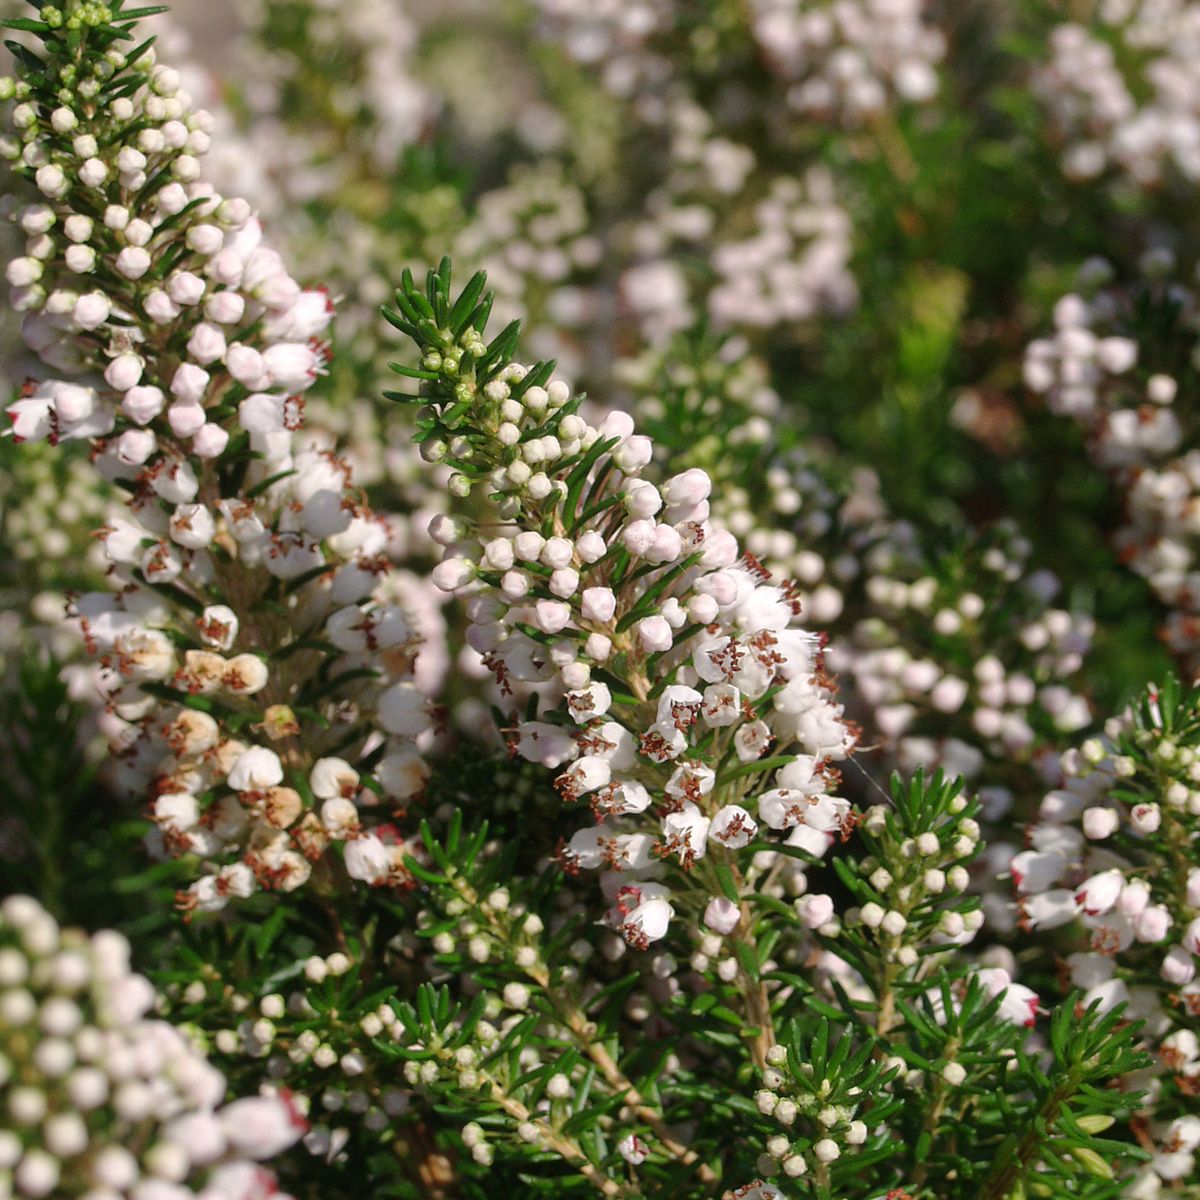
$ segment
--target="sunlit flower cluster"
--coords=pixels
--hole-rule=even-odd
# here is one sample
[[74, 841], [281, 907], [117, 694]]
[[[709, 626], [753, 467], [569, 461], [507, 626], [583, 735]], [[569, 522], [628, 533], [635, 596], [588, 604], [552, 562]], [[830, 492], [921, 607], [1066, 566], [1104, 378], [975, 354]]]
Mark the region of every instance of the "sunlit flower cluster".
[[[670, 168], [662, 186], [648, 196], [645, 214], [629, 235], [637, 261], [621, 275], [621, 296], [645, 338], [654, 344], [693, 326], [697, 320], [708, 316], [718, 328], [759, 331], [778, 326], [794, 329], [825, 313], [845, 313], [857, 303], [857, 286], [849, 268], [853, 231], [849, 215], [839, 202], [834, 178], [823, 168], [757, 181], [755, 153], [713, 128], [710, 115], [692, 101], [678, 101], [669, 108]], [[691, 280], [680, 264], [680, 254], [700, 250], [710, 258], [711, 278]]]
[[[594, 822], [568, 839], [561, 855], [567, 869], [607, 869], [614, 903], [607, 919], [636, 945], [664, 937], [673, 911], [663, 866], [694, 871], [714, 844], [723, 853], [747, 846], [763, 824], [816, 855], [824, 852], [842, 827], [850, 805], [836, 796], [828, 762], [845, 757], [855, 740], [823, 678], [817, 639], [794, 624], [796, 604], [787, 584], [772, 584], [758, 563], [742, 557], [734, 537], [709, 521], [711, 480], [694, 468], [656, 485], [641, 477], [654, 448], [629, 417], [616, 411], [594, 426], [580, 416], [567, 385], [542, 369], [504, 360], [477, 374], [474, 363], [488, 360], [479, 332], [469, 323], [456, 335], [419, 333], [424, 346], [421, 375], [435, 404], [436, 435], [423, 444], [428, 457], [462, 462], [450, 490], [464, 497], [484, 483], [499, 502], [482, 527], [464, 519], [441, 518], [433, 532], [446, 551], [432, 579], [467, 601], [469, 643], [492, 672], [504, 696], [521, 686], [552, 685], [538, 719], [518, 719], [510, 735], [512, 752], [559, 772], [554, 785], [565, 803], [590, 805]], [[741, 918], [736, 907], [716, 896], [713, 918], [727, 932]], [[768, 751], [775, 745], [799, 752], [772, 777]], [[418, 308], [410, 295], [392, 319], [410, 329]]]
[[[937, 65], [946, 50], [941, 32], [927, 23], [918, 0], [754, 0], [749, 5], [720, 5], [726, 37], [746, 38], [781, 86], [788, 105], [806, 117], [851, 126], [881, 114], [893, 101], [925, 103], [938, 93]], [[545, 30], [582, 63], [601, 70], [604, 86], [619, 96], [638, 96], [648, 109], [653, 103], [653, 90], [690, 69], [702, 75], [711, 58], [710, 30], [679, 0], [655, 0], [634, 4], [613, 3], [585, 4], [575, 0], [537, 0]]]
[[[304, 394], [323, 371], [328, 352], [320, 339], [333, 311], [326, 291], [300, 289], [268, 243], [247, 201], [219, 196], [201, 176], [210, 122], [149, 50], [133, 65], [111, 49], [61, 81], [58, 107], [45, 106], [25, 82], [5, 85], [16, 98], [5, 152], [35, 193], [14, 215], [26, 238], [25, 252], [7, 266], [14, 307], [25, 312], [24, 337], [54, 375], [29, 384], [8, 408], [15, 442], [87, 440], [100, 475], [128, 493], [126, 508], [100, 530], [110, 590], [78, 596], [70, 611], [84, 645], [98, 659], [95, 692], [117, 723], [109, 732], [128, 788], [149, 798], [162, 851], [199, 856], [206, 865], [182, 902], [189, 907], [215, 908], [261, 887], [291, 889], [303, 884], [330, 842], [345, 842], [345, 869], [370, 883], [402, 881], [402, 839], [384, 817], [422, 788], [425, 772], [412, 742], [432, 726], [423, 695], [410, 680], [414, 632], [401, 607], [377, 595], [389, 573], [386, 525], [365, 506], [343, 461], [302, 437]], [[369, 832], [358, 820], [356, 800], [378, 810]], [[346, 760], [375, 751], [367, 778]], [[129, 85], [113, 100], [101, 89], [112, 81]]]

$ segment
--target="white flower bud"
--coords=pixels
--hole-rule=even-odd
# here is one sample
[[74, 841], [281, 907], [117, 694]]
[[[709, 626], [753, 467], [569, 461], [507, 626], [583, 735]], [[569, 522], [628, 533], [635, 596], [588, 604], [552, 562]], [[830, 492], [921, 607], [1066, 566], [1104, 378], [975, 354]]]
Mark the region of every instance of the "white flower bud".
[[144, 248], [136, 246], [125, 246], [118, 255], [115, 264], [117, 271], [122, 275], [131, 280], [140, 279], [149, 269], [151, 265], [151, 259], [149, 254]]

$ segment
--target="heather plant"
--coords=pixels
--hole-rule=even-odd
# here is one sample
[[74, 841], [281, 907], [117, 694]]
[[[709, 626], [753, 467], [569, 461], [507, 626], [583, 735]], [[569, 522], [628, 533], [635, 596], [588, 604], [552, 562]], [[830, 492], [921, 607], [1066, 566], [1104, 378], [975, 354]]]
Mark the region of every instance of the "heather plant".
[[0, 823], [0, 1196], [167, 1200], [605, 1196], [647, 1200], [1155, 1200], [1200, 1188], [1198, 716], [1194, 516], [1195, 260], [1195, 3], [806, 0], [394, 4], [259, 0], [210, 66], [163, 9], [37, 0], [9, 15], [11, 74], [0, 79], [11, 384], [0, 464], [0, 758], [7, 774]]

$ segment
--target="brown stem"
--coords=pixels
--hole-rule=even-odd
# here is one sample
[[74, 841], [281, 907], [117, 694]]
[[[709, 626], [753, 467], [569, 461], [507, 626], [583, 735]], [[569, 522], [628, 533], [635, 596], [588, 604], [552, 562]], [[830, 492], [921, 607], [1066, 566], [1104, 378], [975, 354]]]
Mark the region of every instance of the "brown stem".
[[663, 1119], [645, 1100], [634, 1085], [627, 1078], [603, 1045], [594, 1039], [594, 1028], [581, 1011], [573, 1005], [564, 1005], [550, 988], [548, 977], [529, 973], [542, 986], [554, 1005], [557, 1014], [574, 1036], [579, 1046], [599, 1069], [610, 1087], [623, 1095], [626, 1103], [653, 1132], [665, 1149], [687, 1166], [695, 1166], [697, 1177], [707, 1185], [714, 1185], [718, 1178], [712, 1168], [700, 1160], [696, 1152], [687, 1148], [674, 1137]]
[[890, 1032], [895, 1023], [896, 1014], [891, 963], [887, 962], [884, 967], [884, 972], [879, 991], [879, 1001], [876, 1018], [876, 1033], [878, 1037], [883, 1038]]
[[1062, 1105], [1075, 1090], [1076, 1082], [1072, 1075], [1049, 1094], [1040, 1108], [1038, 1117], [1027, 1130], [1014, 1150], [1006, 1154], [1003, 1161], [997, 1160], [980, 1194], [979, 1200], [1006, 1200], [1033, 1162], [1044, 1139], [1048, 1137]]
[[[710, 1187], [718, 1182], [716, 1174], [697, 1154], [676, 1139], [659, 1113], [650, 1106], [635, 1086], [625, 1075], [605, 1047], [595, 1040], [595, 1027], [578, 1005], [562, 996], [552, 987], [549, 972], [540, 962], [523, 969], [549, 999], [557, 1017], [571, 1033], [580, 1049], [591, 1059], [613, 1091], [619, 1093], [638, 1118], [650, 1128], [664, 1148], [674, 1157], [686, 1165], [695, 1167], [697, 1178]], [[486, 918], [496, 934], [504, 940], [508, 940], [508, 931], [491, 910], [481, 908], [478, 896], [466, 881], [459, 879], [456, 883], [461, 897]]]
[[541, 1140], [567, 1161], [576, 1165], [581, 1175], [606, 1196], [618, 1197], [639, 1195], [628, 1186], [607, 1176], [590, 1162], [577, 1143], [563, 1136], [550, 1127], [547, 1123], [536, 1117], [521, 1103], [509, 1095], [496, 1080], [486, 1075], [492, 1098], [517, 1122], [533, 1124], [537, 1127]]
[[[949, 1096], [949, 1085], [943, 1077], [939, 1075], [934, 1086], [934, 1099], [926, 1113], [923, 1128], [931, 1143]], [[919, 1188], [925, 1183], [928, 1172], [928, 1157], [918, 1160], [914, 1168], [913, 1177], [914, 1187]], [[947, 1044], [945, 1054], [947, 1061], [952, 1062], [959, 1046], [958, 1038], [952, 1038]]]
[[[761, 979], [756, 982], [747, 972], [739, 959], [737, 981], [744, 1005], [747, 1022], [757, 1030], [751, 1049], [756, 1066], [760, 1072], [767, 1068], [767, 1054], [777, 1041], [765, 983]], [[742, 943], [754, 949], [753, 917], [748, 901], [742, 900], [740, 906], [740, 917], [733, 936]], [[740, 874], [735, 870], [735, 880], [741, 884]]]

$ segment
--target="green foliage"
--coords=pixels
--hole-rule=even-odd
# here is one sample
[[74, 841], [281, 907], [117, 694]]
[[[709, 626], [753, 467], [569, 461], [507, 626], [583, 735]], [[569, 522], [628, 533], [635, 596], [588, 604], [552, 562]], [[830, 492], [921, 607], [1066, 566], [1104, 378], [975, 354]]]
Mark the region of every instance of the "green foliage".
[[172, 927], [171, 903], [178, 873], [172, 864], [147, 865], [142, 841], [146, 828], [136, 814], [116, 801], [104, 786], [87, 708], [72, 697], [61, 675], [62, 665], [34, 647], [10, 669], [13, 679], [0, 693], [0, 760], [6, 767], [4, 812], [0, 822], [6, 890], [34, 893], [58, 919], [92, 929], [99, 922], [117, 923], [151, 945]]

